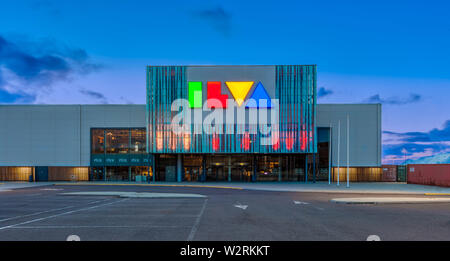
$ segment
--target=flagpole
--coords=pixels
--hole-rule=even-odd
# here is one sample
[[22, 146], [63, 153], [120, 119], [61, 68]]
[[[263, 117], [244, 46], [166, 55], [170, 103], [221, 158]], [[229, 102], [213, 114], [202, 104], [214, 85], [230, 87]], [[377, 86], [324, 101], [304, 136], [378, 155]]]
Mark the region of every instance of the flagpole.
[[339, 182], [340, 176], [340, 119], [338, 122], [338, 145], [337, 162], [337, 166], [338, 170], [337, 177], [337, 186], [341, 185], [340, 184], [340, 180]]
[[349, 136], [349, 114], [347, 114], [347, 189], [349, 186], [349, 141], [350, 143]]

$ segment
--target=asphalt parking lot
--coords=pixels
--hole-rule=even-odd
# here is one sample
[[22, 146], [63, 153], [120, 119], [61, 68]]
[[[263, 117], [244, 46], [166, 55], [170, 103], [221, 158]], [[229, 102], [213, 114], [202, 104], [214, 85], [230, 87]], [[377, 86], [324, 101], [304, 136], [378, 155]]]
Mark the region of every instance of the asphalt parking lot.
[[[60, 185], [18, 189], [0, 192], [0, 241], [23, 240], [46, 240], [65, 241], [69, 235], [77, 235], [82, 241], [97, 240], [222, 240], [226, 241], [245, 240], [352, 240], [365, 241], [369, 235], [377, 235], [383, 240], [450, 240], [450, 203], [414, 204], [363, 204], [351, 205], [331, 203], [330, 199], [349, 196], [341, 193], [316, 193], [243, 190], [222, 188], [149, 186], [113, 186]], [[207, 196], [203, 198], [123, 198], [115, 196], [63, 195], [64, 192], [114, 191], [197, 194]], [[387, 197], [399, 197], [402, 195], [383, 195]], [[351, 197], [365, 196], [352, 194]]]

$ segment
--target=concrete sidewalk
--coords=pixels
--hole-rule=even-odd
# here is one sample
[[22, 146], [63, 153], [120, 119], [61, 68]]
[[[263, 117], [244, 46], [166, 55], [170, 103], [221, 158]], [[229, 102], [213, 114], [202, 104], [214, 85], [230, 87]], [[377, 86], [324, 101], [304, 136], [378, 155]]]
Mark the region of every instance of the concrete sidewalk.
[[347, 204], [420, 204], [427, 203], [425, 204], [432, 203], [450, 203], [450, 197], [432, 197], [434, 198], [424, 197], [419, 198], [417, 197], [365, 197], [361, 198], [342, 198], [330, 199], [331, 202]]
[[12, 191], [10, 190], [25, 188], [36, 187], [52, 185], [56, 182], [24, 182], [26, 181], [21, 182], [1, 181], [0, 182], [0, 192], [5, 191]]
[[82, 185], [97, 186], [101, 185], [108, 186], [139, 186], [194, 187], [211, 188], [234, 189], [259, 190], [269, 191], [292, 192], [332, 193], [378, 194], [396, 194], [437, 195], [450, 195], [450, 188], [446, 187], [429, 186], [401, 183], [374, 182], [368, 183], [351, 183], [349, 189], [344, 182], [339, 187], [334, 184], [330, 185], [326, 182], [309, 183], [297, 182], [259, 182], [253, 183], [231, 182], [179, 182], [158, 182], [150, 183], [128, 182], [0, 182], [0, 191], [39, 186], [54, 185]]

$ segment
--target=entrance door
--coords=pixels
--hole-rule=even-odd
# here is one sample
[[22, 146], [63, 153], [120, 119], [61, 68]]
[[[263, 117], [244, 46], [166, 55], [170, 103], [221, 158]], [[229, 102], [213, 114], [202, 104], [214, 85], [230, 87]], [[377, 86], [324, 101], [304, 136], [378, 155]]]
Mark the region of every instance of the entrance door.
[[36, 181], [48, 181], [48, 167], [35, 167], [35, 177]]
[[197, 167], [185, 167], [185, 180], [188, 181], [198, 181], [201, 174], [201, 168]]
[[183, 155], [184, 176], [184, 180], [187, 181], [199, 181], [203, 172], [203, 155]]
[[226, 174], [224, 166], [213, 166], [215, 165], [211, 166], [207, 173], [207, 181], [223, 181], [227, 180], [227, 175], [226, 177], [225, 172]]
[[235, 165], [234, 167], [233, 165], [231, 179], [233, 181], [239, 181], [243, 182], [244, 181], [246, 182], [251, 181], [252, 170], [251, 166], [237, 165]]
[[90, 180], [93, 181], [103, 181], [105, 177], [104, 176], [104, 167], [92, 167], [91, 171], [91, 175]]

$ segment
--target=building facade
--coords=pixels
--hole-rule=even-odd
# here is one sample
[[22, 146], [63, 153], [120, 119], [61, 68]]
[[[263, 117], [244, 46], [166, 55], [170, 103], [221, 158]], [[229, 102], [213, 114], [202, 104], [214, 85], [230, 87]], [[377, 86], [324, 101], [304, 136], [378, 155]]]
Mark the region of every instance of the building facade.
[[381, 104], [316, 104], [316, 65], [301, 66], [148, 66], [147, 71], [147, 105], [0, 105], [0, 180], [30, 180], [133, 181], [142, 182], [165, 181], [308, 181], [337, 179], [338, 166], [341, 181], [346, 179], [342, 167], [349, 165], [351, 181], [377, 181], [381, 176]]

